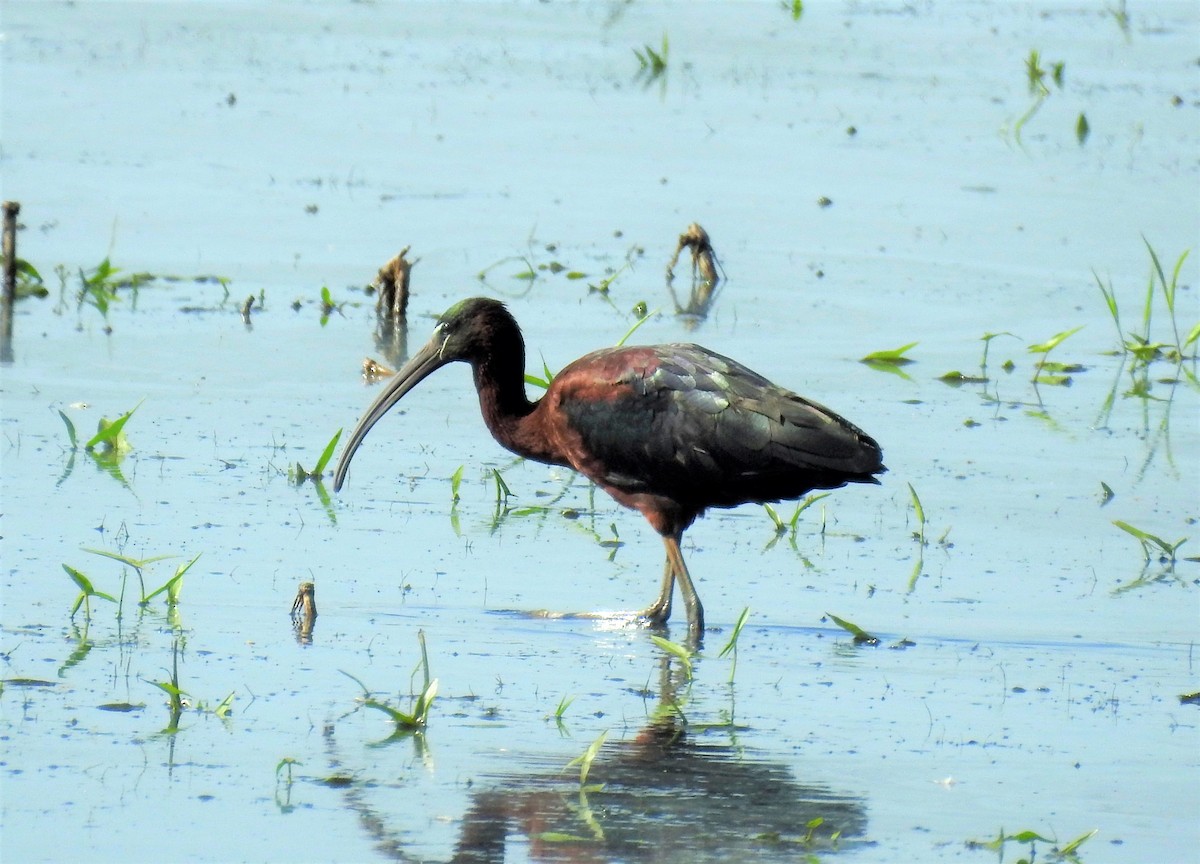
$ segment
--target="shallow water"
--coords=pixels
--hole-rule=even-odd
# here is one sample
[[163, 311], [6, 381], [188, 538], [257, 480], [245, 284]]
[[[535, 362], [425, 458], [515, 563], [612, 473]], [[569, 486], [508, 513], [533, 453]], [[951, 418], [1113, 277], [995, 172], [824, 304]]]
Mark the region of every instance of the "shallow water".
[[[1153, 362], [1141, 397], [1092, 273], [1116, 287], [1125, 331], [1139, 327], [1152, 243], [1167, 268], [1200, 237], [1200, 89], [1194, 60], [1200, 21], [1194, 3], [1131, 4], [1128, 33], [1098, 4], [810, 4], [799, 22], [774, 5], [579, 4], [9, 4], [4, 7], [3, 197], [23, 202], [20, 253], [46, 275], [51, 297], [19, 303], [13, 363], [3, 367], [2, 859], [445, 860], [470, 847], [491, 860], [724, 860], [754, 851], [768, 860], [992, 860], [965, 843], [1029, 829], [1063, 843], [1098, 828], [1078, 852], [1084, 861], [1188, 861], [1200, 842], [1197, 709], [1177, 697], [1198, 690], [1196, 529], [1200, 410], [1194, 363]], [[506, 298], [527, 332], [529, 370], [553, 369], [626, 333], [637, 301], [659, 310], [634, 341], [696, 340], [842, 412], [881, 441], [889, 469], [882, 486], [839, 490], [802, 513], [796, 534], [778, 537], [761, 507], [709, 513], [684, 543], [712, 628], [691, 679], [627, 618], [534, 618], [524, 612], [640, 609], [657, 586], [663, 549], [645, 523], [564, 471], [514, 461], [486, 435], [464, 367], [442, 370], [374, 430], [335, 500], [286, 476], [297, 460], [310, 469], [334, 430], [352, 425], [373, 395], [356, 371], [362, 356], [386, 357], [362, 283], [407, 244], [416, 264], [409, 339], [416, 346], [450, 302], [478, 292]], [[706, 317], [683, 315], [689, 268], [678, 267], [673, 296], [662, 275], [679, 233], [695, 219], [710, 232], [726, 276]], [[358, 706], [359, 681], [401, 709], [420, 683], [418, 629], [440, 688], [426, 735], [392, 742], [387, 715]], [[76, 303], [77, 272], [108, 256], [122, 269], [187, 277], [124, 290], [107, 315]], [[146, 568], [151, 591], [197, 553], [176, 608], [136, 606], [137, 576], [84, 549], [181, 556]], [[60, 409], [84, 437], [137, 404], [118, 478], [69, 445]], [[1067, 386], [1032, 386], [1036, 343], [1083, 324], [1050, 358], [1083, 365]], [[300, 580], [315, 580], [321, 613], [310, 639], [297, 639], [285, 615]], [[1032, 47], [1065, 72], [1034, 116], [1023, 65]], [[1184, 544], [1174, 567], [1151, 561], [1113, 519]], [[1184, 264], [1174, 313], [1183, 338], [1200, 318], [1194, 255]], [[76, 594], [63, 563], [125, 600], [68, 616]], [[638, 81], [634, 48], [659, 45], [670, 36], [666, 78]], [[174, 662], [191, 703], [172, 734], [163, 691]], [[868, 352], [919, 342], [895, 375], [856, 362]], [[943, 372], [978, 372], [985, 333], [1007, 333], [989, 343], [988, 384], [945, 385]], [[575, 759], [603, 732], [608, 734], [582, 797]], [[882, 645], [856, 648], [826, 611], [874, 631]], [[1150, 326], [1155, 342], [1176, 338], [1160, 296]], [[747, 606], [735, 667], [718, 653]], [[512, 512], [496, 511], [494, 468], [513, 491]], [[530, 263], [584, 271], [517, 279]], [[237, 311], [251, 293], [266, 300], [245, 325]], [[664, 704], [677, 704], [687, 723], [664, 730]], [[909, 483], [928, 519], [922, 548]], [[588, 289], [630, 260], [604, 296]], [[322, 285], [341, 307], [322, 322]], [[450, 476], [463, 465], [460, 501], [452, 507]], [[1082, 146], [1074, 131], [1081, 111], [1092, 129]], [[233, 693], [231, 716], [210, 710]]]

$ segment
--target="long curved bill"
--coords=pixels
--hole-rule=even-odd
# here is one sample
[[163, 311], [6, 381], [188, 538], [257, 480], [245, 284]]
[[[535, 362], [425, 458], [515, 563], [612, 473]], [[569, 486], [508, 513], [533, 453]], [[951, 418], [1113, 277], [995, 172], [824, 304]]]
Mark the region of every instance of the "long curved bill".
[[444, 338], [439, 327], [429, 342], [419, 349], [403, 367], [383, 385], [383, 389], [361, 418], [349, 437], [336, 468], [333, 487], [335, 492], [339, 491], [345, 480], [350, 463], [357, 449], [373, 426], [380, 419], [413, 388], [432, 372], [449, 362], [450, 358], [443, 357]]

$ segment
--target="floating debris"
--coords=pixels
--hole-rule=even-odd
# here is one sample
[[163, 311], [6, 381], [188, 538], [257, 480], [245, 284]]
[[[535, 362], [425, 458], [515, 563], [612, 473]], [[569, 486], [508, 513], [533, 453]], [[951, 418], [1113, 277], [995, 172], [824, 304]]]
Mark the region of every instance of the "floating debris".
[[364, 358], [362, 366], [362, 373], [363, 377], [367, 383], [375, 383], [383, 379], [391, 377], [395, 374], [394, 370], [371, 358]]
[[715, 253], [707, 233], [698, 223], [691, 223], [683, 234], [679, 237], [677, 247], [667, 267], [668, 282], [674, 278], [674, 268], [683, 249], [691, 249], [693, 281], [698, 277], [710, 286], [715, 286], [719, 281]]
[[388, 318], [395, 322], [405, 321], [409, 295], [409, 287], [411, 268], [421, 259], [416, 259], [410, 262], [406, 257], [411, 247], [406, 246], [380, 269], [370, 287], [377, 292], [376, 312], [380, 318]]
[[300, 582], [291, 610], [291, 617], [295, 630], [297, 641], [303, 644], [310, 644], [317, 614], [317, 610], [315, 602], [315, 584], [310, 581]]

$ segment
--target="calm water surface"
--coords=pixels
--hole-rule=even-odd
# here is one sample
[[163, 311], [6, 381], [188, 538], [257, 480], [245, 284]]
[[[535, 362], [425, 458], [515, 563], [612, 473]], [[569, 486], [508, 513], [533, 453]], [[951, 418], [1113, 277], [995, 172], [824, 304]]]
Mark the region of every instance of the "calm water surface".
[[[1085, 862], [1192, 861], [1200, 845], [1197, 708], [1178, 699], [1200, 688], [1196, 665], [1200, 417], [1195, 361], [1125, 359], [1096, 279], [1115, 290], [1124, 332], [1141, 331], [1152, 244], [1168, 273], [1200, 236], [1199, 13], [1194, 3], [1098, 3], [808, 4], [799, 21], [779, 4], [10, 3], [3, 8], [3, 197], [22, 202], [20, 254], [43, 273], [50, 296], [18, 304], [13, 362], [2, 367], [3, 579], [0, 597], [0, 857], [7, 860], [491, 860], [518, 861], [995, 860], [967, 843], [1028, 830], [1063, 844], [1097, 829], [1077, 850]], [[634, 341], [698, 341], [840, 411], [881, 440], [889, 470], [882, 487], [843, 489], [809, 507], [781, 537], [760, 507], [711, 513], [689, 531], [685, 549], [713, 627], [690, 677], [621, 612], [649, 602], [663, 564], [654, 532], [568, 472], [514, 461], [486, 435], [464, 367], [439, 372], [367, 439], [343, 494], [288, 480], [373, 398], [357, 372], [364, 355], [400, 363], [405, 340], [379, 340], [365, 282], [407, 245], [416, 263], [408, 340], [417, 345], [450, 302], [477, 293], [505, 298], [527, 332], [529, 372], [555, 368], [626, 333], [638, 301], [657, 311]], [[669, 287], [663, 273], [680, 233], [695, 220], [710, 232], [726, 276], [705, 315], [688, 314], [688, 266]], [[1166, 353], [1200, 321], [1195, 254], [1180, 269], [1173, 317], [1157, 293], [1148, 334]], [[404, 711], [423, 684], [418, 630], [439, 688], [426, 735], [393, 739], [388, 715], [361, 705], [362, 688]], [[78, 302], [79, 277], [107, 256], [117, 268], [159, 276], [101, 310]], [[124, 432], [132, 448], [113, 466], [70, 444], [60, 411], [85, 438], [136, 405]], [[173, 609], [160, 594], [140, 609], [137, 573], [88, 549], [157, 560], [144, 568], [147, 593], [198, 554]], [[1048, 357], [1069, 364], [1069, 384], [1033, 386], [1038, 344], [1079, 326]], [[299, 639], [286, 616], [299, 581], [315, 580], [321, 616]], [[1150, 560], [1116, 519], [1182, 546], [1175, 566]], [[93, 599], [87, 621], [64, 563], [122, 602]], [[880, 371], [858, 358], [912, 343], [909, 365]], [[826, 612], [873, 631], [880, 646], [859, 648]], [[640, 74], [635, 50], [665, 50], [665, 75]], [[157, 683], [175, 678], [188, 703], [176, 719]], [[945, 384], [945, 372], [978, 376], [988, 333], [986, 383]], [[576, 758], [606, 734], [582, 789]], [[717, 656], [748, 606], [736, 658]], [[613, 612], [601, 618], [530, 618], [543, 610]], [[1031, 90], [1026, 63], [1036, 48], [1046, 91]], [[498, 509], [494, 470], [514, 495]], [[1006, 861], [1032, 853], [1013, 840]], [[237, 311], [255, 295], [249, 326]]]

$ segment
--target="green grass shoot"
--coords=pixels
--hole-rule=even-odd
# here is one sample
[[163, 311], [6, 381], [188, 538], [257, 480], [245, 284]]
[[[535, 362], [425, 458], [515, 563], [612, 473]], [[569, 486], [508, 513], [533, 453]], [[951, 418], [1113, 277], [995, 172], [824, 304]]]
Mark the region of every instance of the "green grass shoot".
[[117, 284], [115, 276], [122, 271], [112, 266], [110, 259], [106, 257], [102, 262], [90, 271], [79, 270], [80, 289], [76, 299], [80, 308], [86, 303], [97, 309], [107, 321], [110, 304], [119, 300], [116, 290]]
[[1015, 334], [1007, 331], [996, 332], [998, 333], [985, 332], [981, 339], [984, 345], [982, 353], [980, 372], [981, 377], [987, 380], [987, 370], [989, 350], [991, 341], [1001, 336], [1007, 336], [1017, 338]]
[[508, 500], [513, 494], [501, 475], [497, 469], [492, 469], [492, 472], [496, 488], [496, 501], [498, 505]]
[[593, 763], [610, 733], [606, 730], [597, 737], [587, 748], [584, 753], [568, 762], [563, 770], [579, 765], [579, 784], [581, 788], [587, 788], [587, 780]]
[[405, 712], [371, 696], [370, 692], [359, 679], [347, 672], [341, 672], [359, 685], [363, 692], [362, 705], [386, 713], [396, 727], [395, 734], [423, 733], [428, 724], [430, 711], [438, 690], [439, 682], [435, 677], [431, 679], [427, 649], [423, 630], [418, 630], [417, 635], [421, 652], [421, 657], [413, 676], [419, 672], [423, 673], [423, 686], [421, 691], [413, 700], [410, 710]]
[[[1065, 331], [1061, 331], [1044, 342], [1028, 346], [1028, 352], [1039, 354], [1039, 360], [1032, 379], [1034, 383], [1042, 383], [1054, 385], [1063, 385], [1071, 383], [1069, 375], [1055, 374], [1042, 374], [1048, 363], [1049, 354], [1065, 340], [1082, 329], [1086, 325], [1081, 325]], [[1077, 366], [1051, 365], [1051, 371], [1069, 369], [1077, 371], [1082, 368]]]
[[456, 503], [460, 501], [460, 496], [459, 492], [464, 471], [466, 465], [460, 465], [452, 475], [450, 479], [451, 483], [451, 490], [452, 502]]
[[625, 333], [617, 342], [615, 347], [620, 347], [644, 324], [649, 320], [659, 314], [660, 310], [656, 309], [649, 312], [642, 310], [639, 318]]
[[526, 383], [544, 389], [548, 389], [554, 378], [554, 374], [543, 358], [543, 373], [544, 377], [540, 377], [526, 373], [524, 379]]
[[[1185, 250], [1176, 261], [1170, 281], [1167, 279], [1157, 254], [1147, 239], [1143, 236], [1143, 240], [1151, 257], [1154, 271], [1158, 278], [1170, 319], [1175, 342], [1176, 350], [1181, 356], [1184, 345], [1180, 340], [1176, 317], [1175, 304], [1180, 272], [1191, 250]], [[1200, 322], [1196, 325], [1200, 329]], [[1193, 333], [1197, 332], [1194, 327]]]
[[289, 784], [292, 782], [293, 766], [304, 764], [292, 757], [283, 757], [277, 764], [275, 773], [278, 780], [280, 774], [286, 772], [285, 782]]
[[917, 346], [919, 342], [911, 342], [894, 349], [889, 349], [874, 351], [862, 357], [860, 361], [869, 365], [878, 366], [888, 365], [893, 366], [900, 366], [916, 362], [906, 355], [908, 351]]
[[735, 677], [737, 662], [737, 647], [740, 634], [748, 619], [750, 612], [750, 608], [745, 606], [734, 626], [733, 631], [729, 639], [717, 656], [722, 658], [728, 655], [732, 655], [732, 664], [729, 681], [732, 683]]
[[323, 286], [321, 290], [321, 298], [320, 305], [321, 309], [320, 326], [325, 327], [330, 316], [333, 312], [337, 310], [337, 305], [333, 300], [330, 290], [327, 286]]
[[853, 635], [853, 642], [857, 645], [866, 645], [875, 646], [879, 644], [879, 639], [861, 628], [857, 624], [841, 618], [831, 613], [825, 612], [827, 617], [840, 627]]
[[355, 681], [364, 691], [362, 702], [364, 706], [386, 713], [396, 728], [397, 733], [419, 733], [424, 731], [428, 723], [429, 711], [438, 690], [438, 679], [433, 679], [421, 694], [417, 696], [410, 711], [405, 712], [371, 696], [369, 692], [359, 679], [343, 671], [343, 674]]
[[97, 433], [85, 444], [85, 449], [90, 452], [99, 449], [102, 453], [115, 454], [120, 454], [132, 449], [123, 433], [126, 423], [142, 403], [140, 402], [135, 407], [111, 422], [104, 417], [99, 421]]
[[939, 376], [939, 380], [947, 384], [953, 385], [976, 384], [985, 384], [989, 381], [986, 377], [969, 375], [957, 370], [952, 370]]
[[318, 478], [322, 476], [325, 469], [329, 463], [332, 457], [343, 430], [340, 427], [326, 446], [318, 460], [314, 468], [313, 475]]
[[288, 475], [291, 482], [298, 486], [303, 484], [306, 480], [311, 480], [320, 487], [324, 472], [333, 456], [342, 433], [343, 429], [339, 428], [327, 443], [311, 472], [305, 469], [300, 462], [296, 462], [293, 468], [289, 469]]
[[173, 734], [178, 731], [179, 723], [184, 705], [183, 697], [188, 694], [180, 688], [178, 671], [179, 639], [177, 638], [173, 641], [172, 650], [172, 668], [169, 673], [170, 677], [168, 681], [155, 681], [147, 682], [168, 694], [170, 717], [167, 727], [162, 731], [166, 734]]
[[574, 702], [576, 697], [564, 694], [560, 699], [552, 715], [548, 716], [547, 719], [553, 719], [557, 722], [561, 723], [569, 706]]
[[182, 586], [182, 579], [185, 574], [198, 560], [202, 553], [198, 553], [194, 558], [178, 567], [174, 575], [161, 586], [143, 597], [139, 603], [144, 608], [152, 599], [160, 594], [166, 593], [168, 606], [176, 606], [179, 602]]
[[915, 489], [911, 483], [907, 483], [909, 489], [917, 522], [918, 529], [912, 536], [923, 546], [927, 545], [925, 533], [926, 525], [926, 519], [924, 509], [919, 497]]
[[1009, 843], [1026, 844], [1030, 845], [1030, 855], [1022, 860], [1036, 861], [1035, 844], [1039, 842], [1052, 845], [1046, 860], [1050, 862], [1062, 862], [1079, 864], [1078, 851], [1082, 844], [1096, 835], [1099, 829], [1094, 829], [1083, 834], [1060, 847], [1054, 845], [1056, 841], [1031, 830], [1025, 830], [1012, 834], [1008, 834], [1001, 828], [997, 837], [989, 841], [969, 840], [966, 843], [968, 849], [978, 849], [996, 852], [1003, 856], [1004, 847]]
[[[824, 492], [809, 495], [799, 501], [788, 523], [793, 540], [796, 537], [800, 516], [810, 507], [819, 501], [833, 494], [829, 492]], [[825, 521], [822, 517], [821, 533], [825, 534]]]
[[62, 567], [67, 574], [81, 590], [73, 605], [69, 616], [72, 620], [82, 605], [85, 613], [85, 621], [90, 620], [90, 598], [95, 597], [117, 604], [116, 598], [106, 593], [96, 590], [87, 576], [80, 571], [64, 563]]
[[781, 535], [787, 531], [787, 526], [778, 515], [774, 507], [768, 503], [762, 503], [764, 510], [773, 523], [776, 534]]
[[[1151, 259], [1151, 271], [1145, 292], [1139, 329], [1127, 331], [1123, 325], [1116, 291], [1111, 280], [1105, 283], [1093, 269], [1093, 275], [1116, 329], [1121, 350], [1133, 359], [1136, 369], [1164, 357], [1177, 363], [1200, 337], [1200, 321], [1195, 325], [1185, 338], [1181, 339], [1176, 311], [1176, 302], [1180, 273], [1191, 250], [1186, 250], [1177, 258], [1169, 279], [1157, 253], [1147, 239], [1142, 237]], [[1171, 328], [1173, 342], [1165, 343], [1153, 339], [1151, 334], [1155, 296], [1161, 291]]]
[[178, 730], [178, 722], [184, 706], [184, 697], [189, 695], [178, 686], [177, 673], [175, 671], [173, 681], [153, 681], [147, 682], [167, 693], [171, 720], [164, 731], [170, 733]]
[[640, 49], [632, 49], [639, 62], [639, 74], [647, 77], [648, 82], [660, 77], [668, 68], [669, 48], [668, 35], [664, 33], [660, 50], [656, 50], [647, 44]]
[[[41, 298], [48, 296], [49, 292], [39, 271], [29, 262], [18, 257], [15, 261], [15, 271], [17, 279], [15, 289], [15, 299], [21, 299], [32, 296]], [[4, 256], [0, 255], [0, 261], [5, 261]]]
[[[140, 589], [140, 598], [139, 605], [144, 607], [152, 597], [167, 591], [169, 596], [172, 590], [176, 591], [176, 599], [181, 588], [181, 582], [176, 581], [200, 558], [199, 554], [189, 562], [178, 569], [174, 577], [162, 586], [147, 595], [145, 584], [145, 572], [150, 564], [179, 556], [169, 555], [158, 555], [140, 559], [118, 553], [92, 548], [84, 548], [83, 551], [116, 561], [134, 570], [138, 577]], [[175, 584], [174, 589], [169, 587], [174, 580]], [[175, 604], [169, 601], [170, 606]]]
[[688, 681], [692, 680], [693, 675], [692, 652], [689, 648], [681, 644], [655, 635], [650, 636], [653, 643], [665, 652], [679, 660], [683, 668], [685, 676]]
[[1114, 525], [1137, 539], [1141, 545], [1147, 563], [1154, 557], [1156, 549], [1162, 562], [1173, 566], [1176, 562], [1178, 549], [1186, 542], [1188, 538], [1183, 538], [1172, 544], [1155, 535], [1135, 527], [1126, 522], [1119, 520], [1114, 520]]

